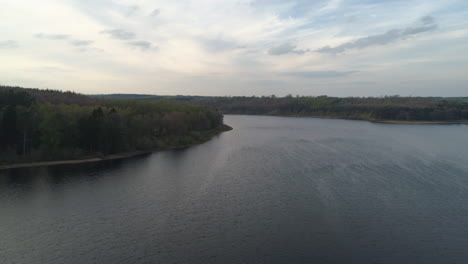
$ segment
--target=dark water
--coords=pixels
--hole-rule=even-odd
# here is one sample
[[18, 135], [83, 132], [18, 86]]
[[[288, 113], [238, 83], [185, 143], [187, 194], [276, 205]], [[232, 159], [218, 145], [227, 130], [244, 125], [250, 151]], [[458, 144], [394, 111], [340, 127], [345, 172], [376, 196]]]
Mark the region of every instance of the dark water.
[[0, 263], [178, 263], [412, 263], [468, 263], [468, 125], [389, 125], [355, 121], [249, 116], [227, 116], [225, 121], [235, 129], [202, 145], [184, 150], [163, 152], [119, 162], [17, 170], [0, 173]]

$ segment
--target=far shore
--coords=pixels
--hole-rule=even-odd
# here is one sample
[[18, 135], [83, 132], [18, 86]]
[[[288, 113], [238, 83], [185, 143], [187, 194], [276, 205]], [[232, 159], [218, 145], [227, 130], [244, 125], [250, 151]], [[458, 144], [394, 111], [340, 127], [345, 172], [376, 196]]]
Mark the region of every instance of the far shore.
[[379, 123], [401, 124], [442, 124], [440, 125], [447, 124], [468, 124], [468, 121], [409, 121], [391, 120], [377, 120], [375, 121], [369, 120], [370, 122]]
[[[447, 125], [464, 124], [468, 125], [468, 120], [446, 121], [418, 121], [396, 120], [385, 120], [363, 119], [356, 119], [339, 117], [329, 116], [322, 116], [300, 115], [284, 115], [266, 114], [262, 115], [267, 116], [290, 117], [308, 118], [331, 119], [349, 120], [356, 121], [365, 121], [373, 123], [377, 123], [398, 124], [426, 124], [443, 125]], [[227, 115], [239, 115], [237, 114], [224, 114]], [[257, 115], [255, 114], [244, 114], [247, 115]]]
[[201, 142], [196, 143], [187, 145], [170, 147], [160, 149], [128, 152], [115, 154], [102, 157], [97, 157], [82, 159], [69, 160], [47, 161], [39, 162], [21, 163], [5, 165], [0, 165], [0, 170], [4, 170], [24, 168], [39, 167], [45, 167], [61, 165], [82, 164], [88, 163], [92, 163], [104, 161], [117, 160], [146, 155], [150, 154], [154, 152], [178, 149], [182, 149], [190, 147], [204, 143], [210, 140], [215, 136], [223, 132], [227, 132], [233, 129], [229, 126], [224, 124], [219, 128], [214, 130], [209, 133], [209, 138]]

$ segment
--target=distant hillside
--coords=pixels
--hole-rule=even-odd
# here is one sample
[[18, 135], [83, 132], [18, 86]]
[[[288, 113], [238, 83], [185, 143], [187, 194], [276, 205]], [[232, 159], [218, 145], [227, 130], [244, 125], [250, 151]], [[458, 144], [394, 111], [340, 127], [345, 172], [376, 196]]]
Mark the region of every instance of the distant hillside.
[[169, 95], [159, 95], [139, 94], [95, 94], [91, 95], [88, 95], [93, 98], [94, 98], [114, 100], [156, 100], [154, 101], [160, 100], [164, 100], [179, 101], [188, 102], [204, 100], [209, 98], [213, 98], [215, 97], [203, 96], [195, 96], [177, 95], [173, 96]]
[[91, 94], [93, 95], [88, 95], [89, 97], [102, 99], [119, 100], [135, 100], [160, 99], [164, 97], [162, 96], [153, 95], [139, 94]]
[[234, 114], [304, 116], [325, 117], [379, 121], [391, 120], [396, 121], [407, 121], [456, 122], [468, 120], [468, 97], [405, 97], [395, 96], [373, 97], [348, 97], [344, 98], [323, 96], [311, 97], [294, 97], [290, 96], [282, 97], [269, 96], [255, 97], [219, 97], [197, 96], [168, 96], [146, 95], [122, 95], [102, 95], [98, 98], [115, 99], [134, 99], [152, 101], [163, 101], [182, 104], [189, 104], [203, 106], [218, 109], [226, 114]]
[[17, 87], [0, 86], [0, 91], [10, 90], [25, 91], [39, 103], [91, 105], [106, 104], [113, 101], [160, 102], [172, 104], [192, 105], [206, 107], [217, 110], [227, 114], [235, 114], [301, 116], [326, 117], [378, 121], [419, 121], [442, 122], [466, 122], [468, 118], [468, 97], [405, 97], [395, 96], [373, 97], [332, 97], [324, 96], [308, 97], [304, 96], [300, 97], [288, 96], [284, 97], [266, 96], [258, 97], [254, 96], [248, 97], [243, 96], [227, 97], [193, 96], [178, 95], [174, 96], [141, 94], [118, 94], [84, 95], [71, 92], [63, 92], [52, 90], [24, 89]]

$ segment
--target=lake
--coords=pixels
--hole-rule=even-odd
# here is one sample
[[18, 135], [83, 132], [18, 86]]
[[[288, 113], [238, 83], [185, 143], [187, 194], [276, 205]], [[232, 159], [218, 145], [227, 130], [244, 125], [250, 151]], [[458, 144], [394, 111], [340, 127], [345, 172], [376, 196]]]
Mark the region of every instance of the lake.
[[468, 125], [427, 125], [379, 124], [362, 121], [258, 116], [225, 116], [225, 123], [235, 128], [204, 144], [186, 149], [160, 152], [127, 160], [43, 168], [20, 169], [0, 172], [0, 263], [101, 263], [105, 264], [128, 263], [218, 263], [222, 264], [295, 263], [468, 263]]

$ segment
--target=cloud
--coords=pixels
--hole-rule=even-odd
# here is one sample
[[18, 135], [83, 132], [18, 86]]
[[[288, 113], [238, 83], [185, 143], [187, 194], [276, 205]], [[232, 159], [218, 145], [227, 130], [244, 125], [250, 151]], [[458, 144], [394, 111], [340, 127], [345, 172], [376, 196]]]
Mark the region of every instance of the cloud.
[[77, 47], [76, 51], [84, 53], [85, 52], [89, 52], [102, 53], [105, 51], [102, 49], [92, 47], [82, 46], [77, 46]]
[[402, 34], [404, 36], [408, 36], [418, 34], [424, 32], [425, 32], [436, 29], [438, 25], [436, 23], [434, 18], [430, 16], [424, 16], [419, 22], [416, 26], [409, 27], [404, 30]]
[[5, 41], [0, 41], [0, 49], [8, 49], [17, 48], [19, 46], [17, 42], [12, 40], [9, 40]]
[[[25, 83], [36, 83], [58, 89], [65, 87], [86, 93], [103, 89], [110, 92], [118, 92], [219, 95], [225, 94], [238, 95], [285, 93], [312, 95], [324, 93], [343, 96], [354, 95], [406, 94], [409, 88], [420, 91], [418, 95], [468, 95], [468, 89], [444, 87], [443, 83], [431, 84], [434, 89], [422, 89], [428, 84], [400, 85], [400, 81], [422, 80], [426, 75], [436, 80], [463, 80], [466, 84], [468, 61], [467, 29], [465, 19], [468, 8], [464, 0], [444, 1], [410, 0], [406, 1], [362, 0], [355, 1], [311, 0], [236, 0], [214, 1], [70, 0], [65, 1], [43, 0], [23, 4], [19, 1], [11, 1], [2, 6], [3, 34], [0, 40], [2, 48], [17, 46], [4, 43], [10, 39], [19, 43], [19, 49], [0, 49], [4, 54], [0, 71], [0, 79], [10, 80], [23, 78]], [[38, 65], [58, 66], [77, 71], [70, 75], [22, 74], [17, 70]], [[93, 44], [76, 46], [71, 42], [93, 40]], [[22, 25], [30, 35], [20, 33], [15, 25]], [[317, 49], [327, 46], [332, 50], [315, 53]], [[389, 47], [412, 43], [400, 50]], [[270, 80], [274, 91], [269, 91], [270, 84], [261, 80]], [[427, 28], [435, 28], [438, 23], [440, 28], [431, 31]], [[343, 53], [351, 56], [332, 56]], [[419, 19], [428, 14], [434, 16]], [[367, 41], [355, 42], [370, 37]], [[358, 52], [376, 49], [372, 52]], [[367, 81], [375, 84], [364, 85]], [[197, 80], [191, 76], [201, 76]], [[35, 33], [41, 33], [36, 39]], [[357, 73], [345, 71], [362, 71]]]
[[307, 78], [329, 78], [342, 77], [350, 75], [354, 73], [357, 73], [359, 71], [299, 71], [295, 72], [287, 72], [282, 75], [285, 75], [298, 77]]
[[335, 9], [339, 8], [343, 1], [341, 0], [330, 0], [318, 11], [321, 12], [328, 12]]
[[127, 42], [127, 44], [134, 47], [134, 48], [138, 48], [144, 51], [146, 51], [152, 49], [156, 49], [158, 48], [151, 43], [152, 42], [144, 41], [129, 41], [131, 42]]
[[356, 16], [355, 15], [348, 17], [346, 20], [347, 23], [353, 23], [358, 21], [360, 19]]
[[401, 29], [393, 29], [386, 32], [382, 34], [368, 36], [333, 47], [328, 46], [320, 48], [315, 52], [324, 53], [328, 53], [333, 54], [342, 53], [350, 49], [362, 49], [371, 46], [380, 45], [384, 45], [400, 40], [402, 40], [408, 37], [433, 30], [437, 28], [437, 25], [433, 17], [429, 16], [425, 16], [416, 25]]
[[160, 14], [160, 10], [158, 9], [154, 9], [150, 14], [150, 16], [155, 17], [159, 16]]
[[59, 40], [63, 40], [71, 38], [70, 37], [70, 36], [66, 34], [49, 34], [39, 33], [35, 35], [36, 38], [43, 39]]
[[113, 29], [111, 30], [104, 30], [99, 33], [104, 34], [105, 34], [115, 39], [126, 40], [134, 39], [135, 38], [135, 34], [132, 32], [126, 31], [122, 29]]
[[135, 5], [131, 5], [133, 6], [123, 6], [122, 9], [122, 13], [126, 16], [131, 16], [136, 14], [139, 10], [140, 9], [139, 6]]
[[72, 72], [72, 70], [67, 69], [59, 67], [49, 66], [43, 66], [39, 67], [34, 67], [25, 69], [25, 71], [33, 72], [50, 73], [58, 73], [56, 72], [67, 73]]
[[309, 50], [298, 50], [296, 45], [295, 45], [291, 43], [284, 43], [278, 46], [274, 47], [273, 47], [269, 49], [268, 54], [278, 56], [278, 55], [282, 55], [290, 53], [299, 54], [303, 54], [309, 52]]
[[87, 40], [73, 40], [69, 42], [71, 43], [70, 44], [74, 46], [87, 46], [93, 43], [93, 41]]
[[38, 33], [40, 34], [36, 34], [35, 36], [40, 39], [57, 40], [69, 40], [70, 38], [69, 44], [70, 44], [77, 47], [81, 47], [88, 46], [93, 43], [93, 41], [87, 40], [83, 40], [71, 39], [72, 37], [71, 35], [65, 34], [50, 34]]
[[222, 52], [238, 48], [242, 48], [234, 41], [226, 40], [219, 38], [213, 38], [209, 39], [203, 39], [202, 42], [203, 46], [207, 51], [212, 52]]

